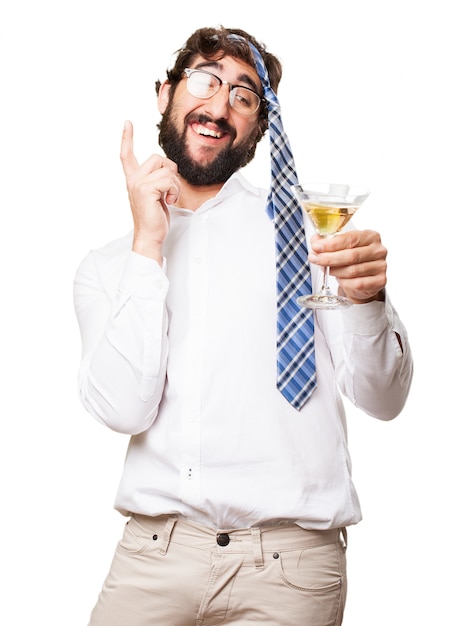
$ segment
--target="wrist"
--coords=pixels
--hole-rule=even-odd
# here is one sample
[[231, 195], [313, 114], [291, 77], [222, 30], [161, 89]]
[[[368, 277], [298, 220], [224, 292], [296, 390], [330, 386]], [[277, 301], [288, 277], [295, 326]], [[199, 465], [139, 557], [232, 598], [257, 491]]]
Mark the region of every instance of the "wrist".
[[353, 304], [364, 304], [376, 301], [384, 302], [385, 300], [385, 289], [381, 289], [378, 293], [371, 297], [366, 299], [354, 299], [349, 297]]
[[132, 251], [143, 256], [150, 258], [157, 261], [161, 266], [163, 262], [162, 242], [149, 238], [138, 236], [134, 236], [132, 248]]

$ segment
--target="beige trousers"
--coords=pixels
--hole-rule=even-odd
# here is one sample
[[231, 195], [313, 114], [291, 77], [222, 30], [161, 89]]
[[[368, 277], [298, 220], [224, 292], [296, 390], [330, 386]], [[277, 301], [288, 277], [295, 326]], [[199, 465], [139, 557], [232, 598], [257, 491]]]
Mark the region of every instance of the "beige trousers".
[[339, 626], [342, 622], [346, 593], [346, 530], [307, 531], [295, 525], [253, 528], [244, 530], [215, 530], [189, 522], [176, 516], [149, 517], [134, 515], [127, 523], [97, 603], [92, 613], [89, 626], [202, 626], [267, 624], [271, 626]]

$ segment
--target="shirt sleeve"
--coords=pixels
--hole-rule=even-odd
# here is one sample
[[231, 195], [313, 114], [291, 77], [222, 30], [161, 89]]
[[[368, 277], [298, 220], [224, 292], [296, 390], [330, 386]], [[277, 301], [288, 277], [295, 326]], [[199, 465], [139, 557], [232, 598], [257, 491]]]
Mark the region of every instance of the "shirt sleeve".
[[[403, 409], [410, 389], [413, 372], [413, 360], [406, 330], [397, 313], [386, 294], [385, 302], [376, 301], [365, 304], [351, 306], [341, 312], [343, 334], [328, 330], [328, 340], [335, 366], [338, 384], [343, 394], [356, 406], [368, 414], [382, 420], [394, 419]], [[324, 315], [323, 320], [327, 324], [327, 319]]]
[[165, 303], [168, 287], [168, 281], [163, 269], [154, 261], [133, 252], [128, 254], [114, 286], [108, 276], [98, 253], [92, 251], [81, 263], [76, 274], [74, 284], [74, 302], [82, 340], [82, 356], [78, 379], [80, 400], [86, 409], [99, 421], [116, 431], [129, 434], [137, 434], [147, 429], [156, 418], [165, 383], [168, 348], [167, 330], [168, 322]]

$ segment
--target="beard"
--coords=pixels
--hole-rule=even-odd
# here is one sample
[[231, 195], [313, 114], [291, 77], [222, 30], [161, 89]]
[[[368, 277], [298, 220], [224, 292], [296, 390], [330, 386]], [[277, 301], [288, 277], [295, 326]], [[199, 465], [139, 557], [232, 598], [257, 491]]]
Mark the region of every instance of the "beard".
[[[228, 180], [232, 174], [246, 165], [254, 157], [258, 134], [257, 129], [241, 143], [235, 147], [231, 144], [218, 154], [210, 163], [202, 164], [190, 156], [186, 143], [186, 135], [189, 119], [200, 123], [213, 122], [214, 120], [205, 115], [192, 116], [185, 120], [185, 127], [183, 131], [179, 132], [172, 114], [173, 108], [170, 102], [158, 126], [159, 130], [159, 143], [168, 158], [177, 164], [179, 173], [190, 185], [199, 186], [222, 184]], [[221, 131], [227, 131], [233, 138], [236, 131], [223, 119], [215, 121]]]

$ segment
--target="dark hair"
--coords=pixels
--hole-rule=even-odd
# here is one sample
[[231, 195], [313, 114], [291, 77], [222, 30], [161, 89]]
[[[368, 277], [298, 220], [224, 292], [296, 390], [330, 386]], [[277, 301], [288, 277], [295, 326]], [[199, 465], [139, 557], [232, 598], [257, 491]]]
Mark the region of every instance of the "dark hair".
[[[190, 66], [195, 56], [200, 55], [208, 60], [218, 60], [227, 55], [240, 60], [256, 69], [255, 61], [250, 47], [247, 42], [251, 42], [260, 52], [268, 72], [270, 85], [276, 93], [282, 74], [282, 67], [280, 61], [272, 54], [266, 51], [266, 46], [244, 31], [239, 29], [229, 29], [219, 26], [218, 28], [208, 27], [199, 29], [192, 34], [183, 47], [176, 51], [177, 57], [173, 67], [167, 70], [167, 78], [172, 90], [182, 78], [184, 69]], [[262, 105], [259, 116], [259, 139], [264, 133], [268, 126], [267, 113], [267, 107]], [[158, 79], [155, 84], [156, 91], [158, 95], [162, 82]], [[232, 34], [240, 36], [244, 39], [229, 38]]]

